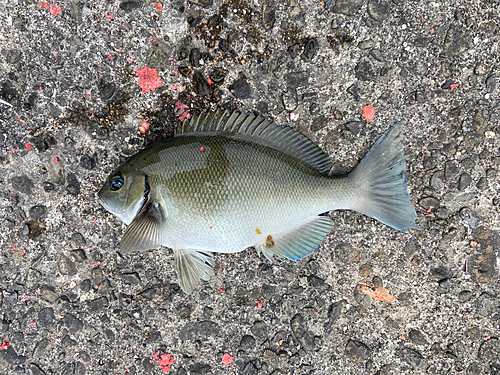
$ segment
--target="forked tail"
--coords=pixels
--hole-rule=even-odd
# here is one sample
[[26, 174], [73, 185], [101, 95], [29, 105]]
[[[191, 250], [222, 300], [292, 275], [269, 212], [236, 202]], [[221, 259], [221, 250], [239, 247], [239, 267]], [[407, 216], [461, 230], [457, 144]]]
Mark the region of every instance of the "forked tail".
[[360, 195], [353, 209], [359, 212], [376, 219], [391, 227], [401, 231], [405, 231], [410, 228], [419, 229], [419, 226], [415, 223], [416, 213], [407, 191], [406, 170], [402, 140], [402, 121], [391, 126], [377, 141], [349, 175], [359, 190]]

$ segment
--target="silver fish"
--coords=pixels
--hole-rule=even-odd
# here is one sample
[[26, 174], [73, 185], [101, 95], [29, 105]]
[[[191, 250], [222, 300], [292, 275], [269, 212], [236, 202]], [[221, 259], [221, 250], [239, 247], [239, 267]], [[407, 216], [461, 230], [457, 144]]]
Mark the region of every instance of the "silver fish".
[[152, 249], [164, 246], [174, 249], [175, 267], [181, 288], [189, 295], [201, 280], [208, 281], [214, 271], [213, 252], [236, 253], [252, 246], [272, 262], [273, 256], [296, 260], [308, 255], [318, 247], [335, 224], [330, 218], [321, 214], [331, 210], [348, 209], [365, 214], [401, 231], [418, 227], [415, 222], [416, 214], [407, 191], [405, 159], [403, 152], [401, 123], [395, 124], [380, 137], [366, 155], [348, 175], [334, 176], [330, 174], [331, 162], [317, 145], [292, 128], [282, 128], [273, 122], [252, 114], [219, 111], [197, 116], [181, 125], [174, 137], [154, 144], [138, 153], [112, 173], [98, 194], [100, 204], [128, 225], [121, 241], [121, 253]]

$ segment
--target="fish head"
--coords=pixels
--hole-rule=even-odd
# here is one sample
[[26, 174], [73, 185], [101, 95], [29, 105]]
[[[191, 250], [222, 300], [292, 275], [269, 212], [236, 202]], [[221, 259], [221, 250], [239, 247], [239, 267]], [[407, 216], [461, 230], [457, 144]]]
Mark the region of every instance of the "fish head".
[[110, 174], [105, 184], [98, 193], [98, 199], [100, 204], [108, 211], [116, 216], [126, 224], [129, 225], [146, 204], [149, 198], [150, 188], [148, 181], [147, 174], [142, 171], [143, 170], [131, 168], [126, 164]]

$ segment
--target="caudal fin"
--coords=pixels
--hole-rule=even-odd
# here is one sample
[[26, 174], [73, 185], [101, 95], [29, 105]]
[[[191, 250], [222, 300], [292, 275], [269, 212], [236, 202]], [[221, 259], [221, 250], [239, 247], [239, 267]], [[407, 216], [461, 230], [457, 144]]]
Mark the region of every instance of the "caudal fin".
[[415, 223], [416, 213], [407, 191], [406, 168], [403, 150], [402, 135], [402, 121], [395, 124], [381, 136], [349, 175], [360, 190], [360, 198], [353, 209], [359, 212], [376, 219], [391, 227], [401, 231], [405, 231], [410, 228], [419, 229], [419, 226]]

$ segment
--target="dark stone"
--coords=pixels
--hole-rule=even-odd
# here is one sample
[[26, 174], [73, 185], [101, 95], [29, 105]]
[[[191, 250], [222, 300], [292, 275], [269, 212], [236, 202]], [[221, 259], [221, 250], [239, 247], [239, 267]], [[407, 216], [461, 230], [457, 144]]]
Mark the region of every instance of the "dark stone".
[[444, 43], [444, 48], [447, 54], [451, 56], [458, 56], [467, 50], [470, 46], [470, 38], [466, 30], [456, 25], [452, 24], [447, 32], [446, 37]]
[[397, 354], [401, 361], [402, 362], [407, 364], [413, 368], [413, 370], [416, 370], [420, 368], [424, 361], [424, 357], [421, 354], [421, 353], [413, 349], [407, 348], [401, 348], [397, 353]]
[[196, 363], [188, 366], [189, 374], [196, 375], [205, 375], [212, 374], [211, 369], [211, 367], [207, 364], [200, 363]]
[[463, 220], [467, 222], [469, 226], [473, 229], [477, 227], [483, 220], [481, 216], [475, 211], [468, 207], [464, 207], [460, 209], [459, 214], [462, 219]]
[[204, 339], [208, 338], [212, 336], [218, 336], [219, 330], [217, 324], [211, 321], [202, 321], [198, 322], [188, 322], [180, 329], [179, 334], [179, 338], [184, 341], [188, 340], [190, 341], [193, 339]]
[[268, 30], [272, 29], [276, 19], [275, 8], [275, 2], [272, 0], [265, 0], [263, 1], [262, 10], [262, 19], [263, 25], [266, 30]]
[[194, 4], [199, 5], [206, 8], [211, 6], [212, 4], [213, 6], [213, 0], [191, 0], [190, 2]]
[[475, 300], [474, 304], [476, 311], [477, 315], [484, 317], [490, 318], [500, 310], [500, 300], [494, 296], [490, 294], [485, 292], [483, 293]]
[[238, 79], [233, 82], [229, 87], [229, 89], [234, 96], [239, 99], [245, 99], [250, 98], [251, 94], [251, 88], [247, 81], [247, 79], [242, 75], [240, 75]]
[[63, 338], [61, 343], [63, 347], [72, 347], [77, 345], [78, 344], [75, 340], [71, 339], [72, 338], [68, 335], [65, 335]]
[[442, 171], [438, 171], [434, 173], [433, 174], [430, 180], [430, 186], [434, 188], [435, 190], [439, 191], [444, 189], [445, 185], [445, 181], [444, 172]]
[[353, 16], [356, 15], [363, 4], [364, 0], [338, 0], [334, 2], [334, 6], [331, 9], [332, 12], [337, 13]]
[[109, 305], [109, 302], [107, 298], [105, 297], [100, 297], [87, 302], [87, 304], [89, 307], [90, 311], [95, 312], [96, 312], [105, 308]]
[[91, 285], [91, 281], [88, 279], [86, 279], [82, 281], [79, 286], [80, 288], [83, 292], [87, 292], [90, 291]]
[[290, 325], [295, 338], [299, 343], [304, 350], [309, 351], [316, 351], [320, 349], [320, 337], [315, 337], [313, 333], [308, 330], [305, 319], [301, 314], [296, 314], [291, 320]]
[[43, 357], [43, 358], [47, 357], [48, 352], [52, 347], [52, 345], [48, 338], [44, 338], [36, 344], [33, 350], [33, 358], [38, 358]]
[[153, 343], [160, 342], [162, 341], [161, 332], [156, 330], [155, 330], [148, 334], [148, 335], [145, 342], [147, 346], [147, 344], [149, 344]]
[[310, 38], [305, 42], [304, 47], [304, 49], [301, 55], [301, 59], [304, 61], [311, 61], [314, 57], [319, 47], [318, 41], [314, 38]]
[[47, 211], [47, 207], [43, 205], [38, 205], [31, 207], [29, 211], [29, 214], [32, 219], [39, 219], [45, 216]]
[[81, 331], [83, 328], [83, 322], [77, 318], [73, 315], [68, 313], [64, 316], [63, 321], [64, 324], [70, 333], [74, 334]]
[[21, 176], [16, 176], [11, 178], [11, 180], [12, 186], [14, 191], [16, 191], [29, 195], [31, 195], [33, 187], [34, 186], [31, 180], [25, 175]]
[[213, 312], [213, 308], [209, 307], [210, 306], [205, 306], [203, 309], [203, 318], [207, 320], [211, 319]]
[[59, 260], [58, 265], [59, 270], [61, 274], [65, 275], [72, 276], [76, 275], [77, 272], [76, 267], [73, 261], [67, 257], [63, 255], [62, 255]]
[[115, 83], [114, 82], [108, 83], [101, 79], [98, 85], [100, 97], [103, 102], [106, 102], [112, 98], [116, 91], [117, 87]]
[[257, 340], [261, 342], [266, 340], [268, 337], [268, 327], [266, 323], [262, 321], [255, 321], [251, 328], [251, 331], [253, 334], [257, 339]]
[[44, 181], [42, 184], [42, 186], [45, 192], [49, 192], [54, 190], [55, 189], [54, 185], [50, 182], [48, 181]]
[[292, 89], [284, 92], [283, 91], [282, 98], [283, 104], [286, 110], [288, 111], [292, 111], [296, 109], [298, 104], [298, 99], [296, 90]]
[[310, 286], [317, 289], [322, 289], [325, 287], [325, 283], [324, 280], [314, 275], [312, 275], [308, 277], [308, 282], [309, 286]]
[[259, 370], [255, 364], [254, 365], [254, 361], [250, 361], [249, 363], [248, 361], [243, 369], [243, 370], [242, 374], [247, 375], [258, 375], [259, 371]]
[[481, 191], [483, 191], [487, 189], [488, 187], [487, 178], [485, 176], [481, 176], [483, 177], [480, 177], [476, 184], [476, 187]]
[[448, 209], [444, 207], [439, 207], [435, 212], [435, 216], [439, 219], [446, 219], [449, 217], [450, 213]]
[[53, 323], [55, 319], [54, 311], [51, 307], [47, 307], [42, 309], [38, 312], [38, 323], [43, 327], [50, 327]]
[[496, 86], [496, 75], [494, 74], [492, 74], [488, 76], [485, 82], [487, 92], [491, 93], [495, 90]]
[[88, 170], [91, 170], [95, 168], [97, 161], [97, 157], [94, 155], [83, 155], [80, 159], [80, 166]]
[[177, 60], [180, 61], [181, 61], [187, 58], [189, 55], [187, 48], [183, 46], [181, 46], [177, 52]]
[[40, 287], [40, 297], [48, 302], [53, 303], [57, 299], [58, 295], [55, 291], [54, 288], [46, 285], [44, 285]]
[[26, 225], [28, 229], [28, 238], [29, 238], [35, 241], [39, 240], [40, 238], [46, 230], [46, 226], [45, 225], [42, 221], [38, 220], [30, 220]]
[[382, 21], [386, 19], [390, 16], [391, 10], [391, 5], [389, 1], [377, 0], [370, 0], [367, 6], [367, 10], [370, 17], [377, 21]]
[[457, 165], [454, 161], [447, 161], [445, 164], [445, 169], [444, 171], [446, 180], [449, 182], [455, 179], [458, 175], [459, 169]]
[[256, 345], [256, 341], [254, 337], [250, 335], [244, 335], [240, 341], [239, 348], [239, 349], [244, 351], [248, 350], [252, 350], [254, 349]]
[[329, 306], [327, 315], [328, 317], [328, 321], [325, 325], [325, 330], [328, 334], [332, 331], [332, 327], [333, 325], [341, 315], [342, 313], [343, 306], [347, 304], [347, 300], [341, 300], [334, 303], [333, 303]]
[[[384, 62], [385, 60], [380, 50], [376, 49], [372, 49], [369, 54], [377, 61], [380, 62]], [[380, 75], [383, 76], [384, 76], [384, 73], [383, 75], [381, 70]]]
[[355, 85], [351, 85], [348, 89], [347, 91], [353, 96], [356, 101], [358, 101], [360, 99], [359, 88]]
[[74, 196], [77, 196], [80, 192], [81, 189], [80, 184], [75, 174], [71, 173], [68, 173], [66, 191], [70, 194]]
[[139, 293], [139, 295], [149, 300], [153, 300], [157, 295], [156, 289], [154, 288], [148, 288], [143, 291]]
[[310, 127], [311, 132], [316, 132], [328, 125], [328, 118], [327, 118], [324, 116], [317, 116], [313, 121]]
[[458, 297], [461, 302], [468, 302], [472, 297], [472, 292], [469, 290], [464, 290], [459, 293]]
[[425, 198], [421, 198], [418, 203], [419, 203], [420, 206], [427, 210], [427, 209], [432, 208], [436, 208], [440, 206], [440, 202], [438, 198], [432, 197], [423, 197]]
[[195, 72], [193, 75], [193, 88], [197, 95], [204, 96], [208, 94], [209, 92], [209, 86], [207, 81], [201, 72]]
[[203, 64], [199, 61], [202, 60], [202, 55], [201, 51], [197, 48], [193, 48], [190, 53], [189, 56], [189, 61], [190, 65], [194, 67], [198, 68]]
[[85, 238], [82, 234], [78, 232], [74, 232], [71, 236], [70, 240], [77, 246], [82, 247], [86, 246], [86, 242]]
[[46, 371], [45, 373], [37, 364], [31, 363], [29, 368], [31, 372], [32, 375], [46, 375]]
[[297, 71], [288, 74], [284, 77], [288, 87], [291, 88], [296, 88], [300, 87], [305, 86], [308, 84], [310, 73], [306, 71]]
[[460, 175], [458, 189], [461, 191], [466, 189], [470, 184], [472, 181], [472, 180], [471, 176], [467, 173], [463, 173]]
[[500, 341], [497, 337], [492, 337], [482, 343], [479, 349], [478, 354], [478, 358], [486, 362], [500, 363]]
[[500, 250], [500, 237], [497, 232], [481, 227], [477, 227], [473, 233], [473, 239], [479, 246], [479, 252], [477, 252], [470, 257], [468, 262], [469, 270], [471, 274], [472, 280], [478, 283], [484, 283], [493, 282], [498, 277], [497, 257]]
[[357, 64], [355, 67], [355, 74], [356, 78], [357, 78], [364, 81], [369, 81], [374, 79], [376, 74], [375, 69], [372, 62], [367, 58], [363, 57]]
[[2, 361], [10, 365], [21, 365], [26, 362], [26, 357], [21, 355], [18, 355], [12, 346], [10, 346], [6, 349], [4, 349], [0, 350], [0, 364]]
[[118, 296], [119, 305], [125, 308], [132, 304], [133, 300], [132, 296], [124, 293], [120, 293]]
[[125, 12], [129, 12], [142, 6], [142, 2], [138, 1], [130, 0], [124, 0], [119, 4], [119, 8], [125, 11]]
[[350, 339], [347, 343], [345, 349], [345, 353], [346, 357], [353, 361], [360, 362], [364, 362], [369, 359], [371, 350], [363, 343], [359, 341]]
[[409, 333], [409, 337], [411, 341], [418, 345], [427, 345], [428, 343], [425, 336], [421, 331], [417, 330], [411, 330]]
[[486, 373], [486, 371], [482, 366], [482, 365], [477, 362], [473, 362], [475, 363], [472, 363], [467, 367], [466, 372], [467, 375], [482, 375]]
[[141, 282], [141, 280], [137, 272], [133, 272], [129, 273], [125, 273], [121, 274], [121, 277], [124, 282], [130, 284], [140, 284]]
[[443, 265], [430, 269], [430, 276], [437, 281], [448, 279], [452, 277], [453, 277], [453, 273], [450, 269]]
[[355, 135], [355, 136], [359, 134], [360, 130], [365, 126], [365, 123], [361, 121], [351, 121], [347, 123], [343, 126], [352, 134]]

